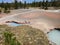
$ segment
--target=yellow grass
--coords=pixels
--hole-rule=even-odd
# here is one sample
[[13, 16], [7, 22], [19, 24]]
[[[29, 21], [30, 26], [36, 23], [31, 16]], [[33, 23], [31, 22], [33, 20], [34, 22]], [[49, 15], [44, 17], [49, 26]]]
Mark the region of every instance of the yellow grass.
[[[0, 25], [0, 29], [1, 29], [2, 33], [3, 34], [4, 31], [10, 31], [12, 33], [15, 34], [16, 37], [18, 41], [23, 45], [49, 45], [49, 42], [46, 36], [40, 29], [32, 28], [31, 26], [28, 26], [28, 25], [18, 26], [18, 27], [9, 27], [7, 25]], [[3, 31], [3, 30], [5, 30]], [[0, 35], [2, 35], [0, 34]], [[2, 28], [2, 29], [1, 28]]]

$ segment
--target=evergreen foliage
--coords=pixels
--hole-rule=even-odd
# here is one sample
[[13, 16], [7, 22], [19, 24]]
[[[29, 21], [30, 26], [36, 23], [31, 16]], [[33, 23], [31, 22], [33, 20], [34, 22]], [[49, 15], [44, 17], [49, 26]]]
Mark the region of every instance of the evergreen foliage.
[[[0, 2], [0, 7], [3, 8], [4, 8], [4, 12], [7, 13], [5, 12], [10, 12], [10, 8], [11, 9], [15, 9], [24, 8], [28, 7], [26, 8], [33, 7], [42, 7], [42, 9], [47, 9], [47, 7], [60, 7], [60, 1], [58, 0], [51, 0], [50, 2], [47, 0], [48, 1], [43, 0], [43, 1], [36, 2], [36, 0], [35, 0], [31, 3], [26, 3], [26, 2], [25, 0], [23, 4], [21, 1], [19, 2], [16, 0], [12, 3], [7, 3], [9, 2], [4, 3], [3, 0], [1, 4]], [[7, 11], [8, 9], [9, 11]], [[1, 11], [0, 10], [0, 12], [1, 12]]]
[[4, 32], [5, 44], [6, 45], [21, 45], [16, 39], [16, 38], [13, 33], [7, 31], [5, 32]]

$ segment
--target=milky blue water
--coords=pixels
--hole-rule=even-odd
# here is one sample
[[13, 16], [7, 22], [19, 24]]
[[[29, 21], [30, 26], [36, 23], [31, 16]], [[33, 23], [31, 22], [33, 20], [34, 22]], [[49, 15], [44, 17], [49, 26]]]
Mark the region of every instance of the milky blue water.
[[48, 36], [50, 40], [51, 41], [57, 44], [58, 45], [60, 45], [60, 31], [56, 30], [51, 31], [49, 34], [48, 32]]
[[22, 24], [12, 23], [8, 23], [9, 26], [15, 26], [13, 27], [18, 26], [22, 26]]

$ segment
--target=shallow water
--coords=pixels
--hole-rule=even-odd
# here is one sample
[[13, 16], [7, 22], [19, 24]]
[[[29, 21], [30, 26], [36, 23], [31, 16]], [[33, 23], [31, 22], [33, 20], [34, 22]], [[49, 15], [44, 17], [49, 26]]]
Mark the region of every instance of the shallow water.
[[11, 23], [6, 23], [10, 26], [15, 26], [13, 27], [17, 26], [21, 26], [23, 24]]
[[56, 30], [54, 30], [49, 33], [48, 34], [49, 40], [55, 43], [57, 44], [55, 45], [60, 45], [60, 31]]

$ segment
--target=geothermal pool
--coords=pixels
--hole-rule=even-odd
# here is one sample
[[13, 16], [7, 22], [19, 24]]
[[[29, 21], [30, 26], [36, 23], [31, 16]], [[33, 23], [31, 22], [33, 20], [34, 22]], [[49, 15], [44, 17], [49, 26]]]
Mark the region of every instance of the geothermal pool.
[[[56, 30], [52, 30], [52, 31], [48, 33], [48, 37], [50, 41], [54, 42], [56, 45], [60, 45], [60, 31]], [[10, 26], [14, 26], [12, 27], [21, 26], [24, 24], [19, 24], [12, 22], [14, 23], [6, 23]]]
[[11, 23], [7, 23], [8, 26], [14, 26], [12, 27], [18, 26], [22, 26], [24, 24], [18, 24], [13, 22]]
[[55, 45], [60, 45], [60, 31], [56, 30], [51, 31], [49, 34], [48, 32], [48, 36], [49, 40], [55, 43], [57, 44]]

